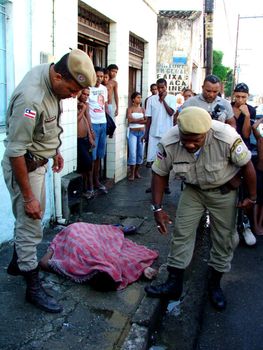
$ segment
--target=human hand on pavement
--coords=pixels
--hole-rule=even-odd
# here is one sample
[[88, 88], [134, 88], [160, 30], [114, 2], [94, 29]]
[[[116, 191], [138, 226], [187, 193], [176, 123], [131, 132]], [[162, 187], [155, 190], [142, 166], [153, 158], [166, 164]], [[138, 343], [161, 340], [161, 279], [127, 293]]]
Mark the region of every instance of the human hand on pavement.
[[164, 210], [159, 210], [161, 211], [155, 211], [154, 214], [155, 220], [157, 224], [157, 227], [160, 233], [164, 235], [167, 235], [168, 231], [167, 226], [167, 224], [172, 224], [172, 221], [168, 215]]

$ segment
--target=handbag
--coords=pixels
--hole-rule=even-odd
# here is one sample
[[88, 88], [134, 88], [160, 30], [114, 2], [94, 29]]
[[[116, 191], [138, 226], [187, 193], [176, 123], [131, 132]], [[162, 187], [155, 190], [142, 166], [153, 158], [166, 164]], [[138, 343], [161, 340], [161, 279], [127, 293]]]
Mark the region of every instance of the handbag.
[[106, 113], [106, 118], [107, 122], [106, 129], [106, 133], [109, 137], [113, 137], [114, 132], [116, 128], [116, 125], [114, 121], [110, 115]]

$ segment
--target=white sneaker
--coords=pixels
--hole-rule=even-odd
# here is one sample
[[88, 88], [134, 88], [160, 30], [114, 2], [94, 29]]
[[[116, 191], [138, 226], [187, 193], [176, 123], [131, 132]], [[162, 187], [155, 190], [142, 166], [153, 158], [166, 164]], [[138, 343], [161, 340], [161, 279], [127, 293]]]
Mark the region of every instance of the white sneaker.
[[251, 231], [249, 227], [248, 227], [244, 229], [243, 234], [244, 239], [247, 245], [251, 246], [256, 244], [256, 238], [252, 232]]

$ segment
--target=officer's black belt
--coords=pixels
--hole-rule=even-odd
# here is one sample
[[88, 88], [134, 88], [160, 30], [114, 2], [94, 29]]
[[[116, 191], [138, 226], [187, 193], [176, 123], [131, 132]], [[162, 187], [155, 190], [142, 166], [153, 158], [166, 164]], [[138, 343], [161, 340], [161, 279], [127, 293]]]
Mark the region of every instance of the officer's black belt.
[[224, 184], [218, 187], [207, 189], [202, 189], [197, 185], [193, 184], [185, 183], [185, 185], [189, 186], [197, 190], [200, 190], [204, 192], [209, 192], [220, 191], [222, 195], [223, 194], [226, 194], [235, 189], [232, 187], [227, 183]]

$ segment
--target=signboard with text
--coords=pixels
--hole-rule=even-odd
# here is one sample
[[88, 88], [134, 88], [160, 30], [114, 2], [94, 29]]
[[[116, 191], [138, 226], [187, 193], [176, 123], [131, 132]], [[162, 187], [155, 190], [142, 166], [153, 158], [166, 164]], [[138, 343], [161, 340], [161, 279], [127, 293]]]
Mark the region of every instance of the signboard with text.
[[180, 92], [189, 86], [189, 73], [188, 66], [186, 65], [180, 64], [182, 65], [174, 64], [158, 64], [157, 67], [157, 79], [164, 78], [167, 82], [167, 89], [168, 93], [172, 94], [176, 94]]

